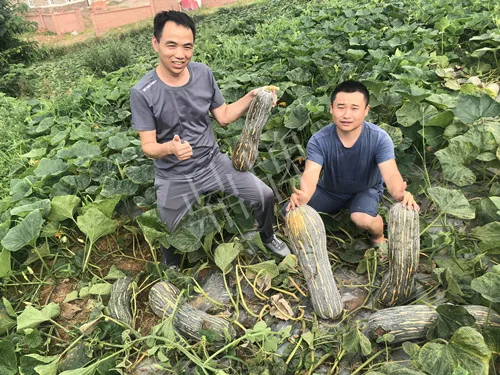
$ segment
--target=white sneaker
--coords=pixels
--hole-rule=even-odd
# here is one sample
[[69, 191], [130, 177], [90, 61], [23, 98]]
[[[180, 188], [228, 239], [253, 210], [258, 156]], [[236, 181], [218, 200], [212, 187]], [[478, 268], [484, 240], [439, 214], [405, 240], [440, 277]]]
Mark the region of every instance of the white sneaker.
[[270, 242], [265, 242], [263, 243], [266, 248], [270, 250], [274, 253], [281, 257], [284, 257], [290, 254], [291, 254], [290, 250], [286, 244], [286, 243], [281, 240], [274, 234], [273, 235]]

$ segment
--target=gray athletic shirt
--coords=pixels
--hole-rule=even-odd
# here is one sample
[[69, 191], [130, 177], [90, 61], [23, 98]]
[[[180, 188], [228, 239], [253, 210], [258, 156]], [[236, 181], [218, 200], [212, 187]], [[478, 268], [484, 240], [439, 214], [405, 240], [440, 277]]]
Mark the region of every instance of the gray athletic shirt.
[[130, 103], [132, 115], [133, 128], [140, 131], [156, 130], [157, 143], [164, 143], [173, 139], [174, 135], [179, 135], [181, 139], [188, 141], [193, 150], [193, 156], [189, 159], [181, 161], [174, 155], [168, 155], [167, 157], [154, 159], [155, 171], [158, 178], [172, 178], [176, 176], [191, 176], [209, 163], [214, 153], [218, 152], [218, 146], [215, 140], [209, 115], [210, 110], [220, 107], [225, 101], [219, 89], [212, 72], [208, 66], [200, 63], [190, 62], [187, 67], [190, 74], [189, 80], [185, 85], [178, 87], [173, 87], [166, 84], [159, 78], [155, 70], [150, 71], [132, 88]]
[[323, 167], [323, 174], [318, 184], [326, 190], [343, 194], [354, 194], [372, 187], [381, 186], [383, 182], [379, 169], [378, 164], [395, 158], [393, 142], [389, 135], [382, 129], [376, 125], [365, 121], [360, 135], [353, 146], [349, 148], [344, 147], [338, 135], [334, 124], [328, 125], [313, 135], [307, 144], [307, 158]]

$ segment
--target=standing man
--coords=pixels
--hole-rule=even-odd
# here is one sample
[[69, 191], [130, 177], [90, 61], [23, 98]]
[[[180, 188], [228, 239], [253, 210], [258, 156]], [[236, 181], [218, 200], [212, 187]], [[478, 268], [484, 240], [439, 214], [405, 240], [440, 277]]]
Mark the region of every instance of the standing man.
[[[154, 17], [154, 33], [151, 44], [159, 57], [159, 66], [147, 74], [132, 88], [130, 100], [133, 126], [139, 132], [143, 153], [154, 160], [157, 203], [161, 219], [172, 232], [200, 195], [219, 190], [236, 196], [247, 201], [252, 205], [264, 245], [273, 252], [283, 257], [290, 253], [286, 244], [273, 233], [274, 211], [274, 195], [272, 189], [252, 174], [235, 170], [230, 159], [220, 151], [214, 137], [209, 112], [221, 126], [225, 126], [241, 117], [247, 110], [258, 89], [253, 90], [232, 104], [226, 104], [209, 67], [201, 63], [191, 62], [196, 34], [194, 21], [185, 13], [174, 11], [162, 11]], [[174, 253], [174, 247], [167, 249], [162, 247], [162, 263], [174, 266], [179, 265], [180, 255]]]
[[[351, 219], [359, 229], [368, 232], [373, 246], [380, 246], [384, 242], [383, 219], [378, 213], [378, 205], [384, 193], [384, 182], [393, 199], [401, 202], [406, 208], [419, 211], [419, 207], [410, 192], [406, 191], [406, 185], [396, 165], [393, 142], [388, 134], [376, 125], [365, 121], [369, 108], [369, 92], [362, 83], [355, 81], [345, 81], [336, 87], [331, 96], [330, 111], [333, 122], [313, 135], [307, 144], [307, 159], [304, 172], [300, 181], [300, 190], [295, 188], [286, 207], [286, 212], [302, 204], [308, 204], [319, 212], [334, 213], [343, 208], [349, 209]], [[323, 174], [320, 180], [320, 175], [323, 170]]]

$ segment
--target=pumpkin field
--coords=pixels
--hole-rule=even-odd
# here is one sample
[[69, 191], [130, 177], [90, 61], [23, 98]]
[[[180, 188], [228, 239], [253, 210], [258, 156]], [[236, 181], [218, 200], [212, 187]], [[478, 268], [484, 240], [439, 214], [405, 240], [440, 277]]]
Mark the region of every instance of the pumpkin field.
[[[331, 122], [330, 95], [337, 84], [350, 78], [364, 82], [371, 94], [369, 120], [388, 132], [394, 142], [397, 165], [421, 209], [417, 218], [420, 236], [414, 285], [408, 298], [387, 309], [375, 303], [384, 277], [389, 271], [389, 257], [371, 246], [367, 235], [357, 229], [344, 211], [334, 215], [320, 214], [325, 227], [329, 263], [342, 299], [341, 314], [332, 320], [315, 314], [306, 275], [295, 254], [280, 259], [265, 248], [255, 230], [252, 208], [237, 199], [219, 192], [202, 196], [173, 233], [161, 222], [156, 205], [153, 162], [142, 153], [139, 137], [131, 125], [130, 90], [158, 61], [151, 44], [152, 23], [69, 47], [42, 50], [37, 62], [12, 64], [0, 82], [0, 375], [239, 374], [299, 375], [354, 374], [381, 375], [494, 375], [500, 372], [500, 2], [493, 0], [310, 0], [258, 0], [250, 4], [191, 12], [198, 28], [193, 60], [209, 65], [228, 104], [255, 88], [270, 85], [279, 87], [278, 100], [261, 135], [258, 155], [251, 171], [274, 190], [277, 235], [294, 248], [280, 210], [298, 184], [306, 161], [306, 144], [312, 135]], [[245, 117], [223, 128], [213, 119], [213, 129], [221, 150], [231, 156], [244, 124]], [[185, 266], [177, 271], [159, 263], [159, 246], [173, 246], [185, 257]], [[394, 203], [387, 192], [378, 209], [386, 224]]]

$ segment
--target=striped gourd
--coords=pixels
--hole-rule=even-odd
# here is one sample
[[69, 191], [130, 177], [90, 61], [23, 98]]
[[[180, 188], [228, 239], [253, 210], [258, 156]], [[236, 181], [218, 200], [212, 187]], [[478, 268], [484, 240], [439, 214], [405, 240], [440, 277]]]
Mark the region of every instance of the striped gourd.
[[132, 283], [133, 279], [130, 277], [125, 277], [115, 281], [112, 286], [110, 299], [108, 303], [108, 307], [111, 317], [118, 320], [131, 325], [133, 320], [133, 317], [131, 309], [132, 287]]
[[180, 334], [187, 338], [200, 340], [204, 332], [202, 331], [209, 331], [213, 334], [212, 341], [219, 342], [223, 342], [227, 339], [231, 339], [233, 335], [233, 331], [229, 322], [225, 319], [208, 314], [187, 304], [183, 298], [179, 298], [180, 292], [175, 286], [165, 281], [157, 282], [150, 290], [149, 295], [149, 302], [152, 309], [155, 314], [160, 317], [169, 317], [174, 313], [173, 324]]
[[[433, 322], [438, 318], [438, 314], [433, 306], [421, 305], [410, 305], [406, 306], [399, 306], [383, 309], [376, 312], [368, 320], [365, 333], [372, 339], [376, 339], [388, 333], [392, 334], [395, 337], [391, 344], [395, 344], [410, 340], [424, 339]], [[476, 305], [464, 305], [463, 307], [472, 315], [474, 316], [478, 325], [484, 325], [488, 314], [488, 308]], [[500, 315], [491, 310], [488, 322], [489, 326], [500, 328]]]
[[342, 313], [343, 307], [340, 294], [337, 288], [330, 265], [326, 245], [326, 234], [323, 222], [319, 214], [311, 207], [307, 205], [303, 205], [291, 210], [286, 217], [286, 224], [288, 233], [294, 252], [297, 256], [300, 265], [306, 280], [314, 311], [319, 317], [333, 319]]
[[388, 271], [382, 281], [381, 286], [376, 296], [376, 300], [378, 305], [386, 307], [396, 306], [407, 301], [413, 292], [414, 284], [414, 276], [419, 262], [420, 242], [419, 220], [417, 212], [403, 207], [401, 203], [396, 203], [390, 208], [388, 223], [388, 254], [389, 260]]
[[233, 164], [236, 169], [240, 171], [248, 171], [254, 164], [258, 153], [258, 149], [261, 132], [268, 120], [274, 101], [274, 95], [272, 91], [279, 88], [272, 86], [266, 86], [254, 97], [250, 105], [242, 132], [239, 139], [236, 143], [233, 151], [232, 158]]

